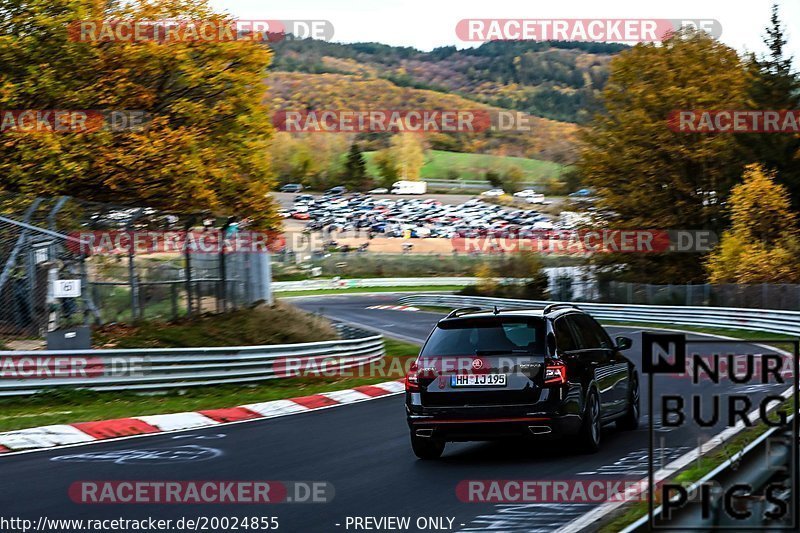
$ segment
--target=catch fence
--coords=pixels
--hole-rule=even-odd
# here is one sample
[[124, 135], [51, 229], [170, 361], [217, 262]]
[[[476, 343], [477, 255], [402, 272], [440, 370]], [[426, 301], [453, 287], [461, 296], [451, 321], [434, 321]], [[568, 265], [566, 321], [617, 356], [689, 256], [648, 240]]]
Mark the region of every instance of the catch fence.
[[[234, 219], [212, 217], [207, 214], [176, 214], [154, 210], [80, 201], [70, 197], [48, 198], [29, 198], [16, 195], [0, 195], [0, 334], [6, 336], [40, 336], [49, 331], [69, 326], [163, 318], [172, 319], [199, 313], [225, 311], [263, 301], [270, 302], [271, 265], [268, 252], [184, 249], [141, 253], [136, 246], [97, 250], [86, 236], [125, 236], [196, 232], [204, 234], [234, 235], [245, 228]], [[64, 293], [65, 287], [77, 292]]]

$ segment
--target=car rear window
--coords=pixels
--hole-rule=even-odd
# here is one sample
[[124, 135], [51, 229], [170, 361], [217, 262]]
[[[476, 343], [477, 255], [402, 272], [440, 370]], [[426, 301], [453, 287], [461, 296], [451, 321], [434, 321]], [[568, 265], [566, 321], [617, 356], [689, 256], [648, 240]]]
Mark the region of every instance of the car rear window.
[[481, 317], [479, 318], [466, 318], [443, 321], [434, 330], [421, 352], [421, 356], [473, 355], [477, 352], [503, 352], [545, 354], [545, 328], [543, 319], [524, 317]]

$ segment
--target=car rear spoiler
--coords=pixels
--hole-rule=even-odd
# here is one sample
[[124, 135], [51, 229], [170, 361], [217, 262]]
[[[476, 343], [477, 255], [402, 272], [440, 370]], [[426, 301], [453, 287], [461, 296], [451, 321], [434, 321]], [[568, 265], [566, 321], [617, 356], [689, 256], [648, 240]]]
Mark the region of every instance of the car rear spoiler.
[[542, 314], [546, 314], [555, 309], [564, 307], [578, 309], [580, 310], [580, 307], [574, 304], [568, 303], [553, 303], [555, 304], [550, 304], [545, 307]]
[[458, 317], [471, 312], [477, 312], [483, 310], [479, 307], [461, 307], [463, 308], [458, 308], [451, 311], [446, 317], [446, 319]]

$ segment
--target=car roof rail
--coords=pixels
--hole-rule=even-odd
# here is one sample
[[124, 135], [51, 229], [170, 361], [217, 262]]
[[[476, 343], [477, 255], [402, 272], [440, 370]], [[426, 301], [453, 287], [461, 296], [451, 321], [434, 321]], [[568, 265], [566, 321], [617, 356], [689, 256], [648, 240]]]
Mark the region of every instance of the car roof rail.
[[461, 307], [463, 308], [458, 308], [451, 311], [445, 318], [453, 318], [461, 316], [459, 313], [465, 314], [471, 312], [477, 312], [483, 310], [479, 307]]
[[550, 304], [545, 307], [542, 314], [547, 314], [552, 311], [559, 308], [572, 308], [580, 310], [580, 307], [574, 304], [566, 303], [553, 303], [555, 304]]
[[541, 307], [512, 307], [508, 308], [499, 308], [498, 313], [502, 312], [525, 311], [541, 311]]

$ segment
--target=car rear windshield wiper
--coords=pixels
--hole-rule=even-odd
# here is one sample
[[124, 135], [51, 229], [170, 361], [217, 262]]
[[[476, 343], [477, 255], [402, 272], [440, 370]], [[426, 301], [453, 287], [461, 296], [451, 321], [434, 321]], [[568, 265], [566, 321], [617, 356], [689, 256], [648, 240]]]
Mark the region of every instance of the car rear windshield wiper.
[[533, 355], [532, 351], [521, 349], [513, 349], [509, 350], [476, 350], [474, 355], [481, 356], [497, 355], [510, 354], [528, 354]]

